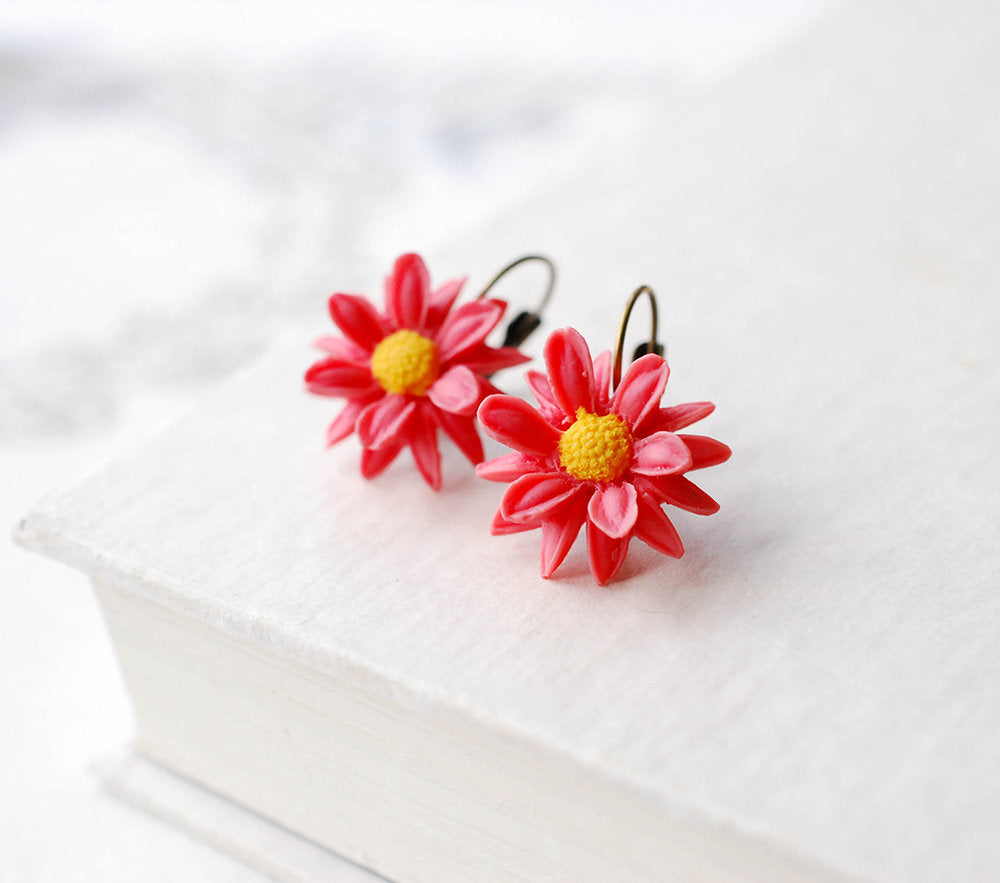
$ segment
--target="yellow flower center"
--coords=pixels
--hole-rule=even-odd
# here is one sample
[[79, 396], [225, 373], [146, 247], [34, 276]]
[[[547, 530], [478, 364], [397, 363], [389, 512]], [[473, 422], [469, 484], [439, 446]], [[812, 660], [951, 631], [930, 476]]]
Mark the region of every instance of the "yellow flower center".
[[626, 423], [615, 414], [601, 416], [588, 412], [582, 407], [577, 409], [575, 422], [561, 435], [558, 445], [561, 466], [576, 479], [608, 482], [617, 479], [628, 467], [632, 453], [632, 436]]
[[371, 372], [386, 393], [424, 395], [439, 376], [438, 353], [433, 341], [412, 330], [402, 329], [386, 337], [376, 346], [371, 359]]

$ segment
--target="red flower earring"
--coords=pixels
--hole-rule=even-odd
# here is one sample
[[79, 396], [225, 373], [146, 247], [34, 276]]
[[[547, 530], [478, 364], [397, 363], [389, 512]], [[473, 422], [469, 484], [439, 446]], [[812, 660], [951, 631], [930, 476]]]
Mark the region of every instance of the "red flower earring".
[[[510, 482], [493, 522], [492, 534], [507, 534], [540, 528], [542, 532], [541, 573], [546, 579], [561, 565], [584, 523], [592, 575], [602, 585], [618, 574], [633, 536], [665, 555], [680, 558], [684, 550], [677, 532], [662, 506], [669, 505], [706, 516], [719, 510], [717, 503], [685, 477], [688, 472], [725, 462], [732, 452], [725, 444], [707, 437], [676, 432], [712, 413], [715, 405], [706, 402], [660, 407], [670, 371], [656, 340], [656, 299], [651, 289], [643, 285], [630, 297], [622, 317], [614, 358], [606, 351], [593, 360], [585, 338], [572, 328], [558, 330], [548, 338], [544, 354], [548, 375], [529, 370], [527, 380], [540, 405], [537, 409], [518, 397], [494, 394], [484, 400], [477, 414], [486, 433], [515, 451], [477, 466], [477, 474], [491, 481]], [[647, 293], [653, 310], [650, 344], [640, 346], [622, 379], [622, 349], [629, 316], [638, 297]]]
[[[392, 273], [386, 280], [383, 312], [361, 295], [334, 293], [329, 300], [330, 315], [345, 337], [322, 337], [315, 343], [329, 355], [311, 366], [305, 374], [306, 389], [314, 394], [347, 399], [347, 404], [329, 427], [326, 441], [332, 446], [356, 430], [362, 445], [361, 472], [367, 479], [381, 474], [407, 445], [425, 481], [436, 490], [442, 485], [437, 430], [442, 429], [474, 465], [483, 460], [483, 447], [475, 425], [475, 412], [484, 397], [500, 391], [486, 379], [495, 372], [531, 360], [516, 349], [540, 322], [539, 314], [554, 289], [555, 269], [548, 259], [534, 255], [521, 258], [501, 270], [474, 301], [452, 308], [466, 280], [451, 280], [432, 291], [428, 271], [420, 256], [406, 253], [396, 260]], [[509, 325], [503, 347], [491, 347], [484, 340], [502, 319], [507, 303], [484, 296], [507, 272], [525, 261], [544, 261], [550, 272], [549, 284], [541, 306], [535, 313], [522, 313]]]

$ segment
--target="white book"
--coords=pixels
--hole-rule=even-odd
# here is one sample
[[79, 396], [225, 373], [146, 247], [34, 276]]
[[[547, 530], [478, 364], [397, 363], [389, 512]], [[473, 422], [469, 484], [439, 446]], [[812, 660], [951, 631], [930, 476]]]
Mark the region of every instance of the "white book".
[[577, 324], [598, 350], [610, 340], [622, 297], [643, 281], [660, 290], [672, 375], [665, 402], [713, 399], [719, 407], [703, 429], [734, 447], [731, 463], [699, 476], [724, 509], [711, 518], [676, 517], [688, 554], [674, 562], [636, 544], [618, 581], [595, 587], [579, 545], [553, 580], [539, 579], [537, 533], [492, 538], [487, 529], [503, 487], [474, 479], [457, 456], [446, 456], [444, 489], [434, 495], [406, 461], [371, 483], [358, 476], [355, 442], [323, 450], [330, 404], [301, 394], [306, 347], [282, 347], [167, 432], [41, 505], [21, 525], [20, 541], [85, 570], [95, 581], [136, 709], [137, 751], [316, 843], [396, 880], [994, 880], [1000, 873], [1000, 548], [1000, 406], [1000, 248], [998, 16], [989, 3], [892, 5], [849, 5], [818, 31], [701, 95], [624, 155], [610, 155], [581, 179], [544, 194], [517, 216], [430, 265], [440, 277], [492, 266], [524, 246], [562, 256], [563, 283], [547, 326]]

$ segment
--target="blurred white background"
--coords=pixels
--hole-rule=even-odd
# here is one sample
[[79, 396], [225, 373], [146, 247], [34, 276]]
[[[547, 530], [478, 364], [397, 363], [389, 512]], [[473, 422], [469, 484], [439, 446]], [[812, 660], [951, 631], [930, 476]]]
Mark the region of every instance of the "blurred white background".
[[[293, 325], [326, 332], [325, 296], [343, 280], [385, 266], [401, 251], [431, 249], [521, 200], [543, 182], [578, 171], [593, 154], [640, 131], [647, 116], [668, 114], [671, 102], [726, 74], [824, 12], [825, 0], [636, 0], [497, 4], [430, 0], [424, 2], [240, 4], [6, 3], [0, 12], [0, 519], [9, 529], [36, 498], [159, 424]], [[90, 766], [128, 741], [129, 708], [95, 604], [82, 576], [14, 549], [6, 540], [0, 549], [2, 639], [0, 649], [0, 876], [1, 880], [249, 880], [253, 872], [105, 795]], [[437, 269], [444, 276], [495, 268]]]

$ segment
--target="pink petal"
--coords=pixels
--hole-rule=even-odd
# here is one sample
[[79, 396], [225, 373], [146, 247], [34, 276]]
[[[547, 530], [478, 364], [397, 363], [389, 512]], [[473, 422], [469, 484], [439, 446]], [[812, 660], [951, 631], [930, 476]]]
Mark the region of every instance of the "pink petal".
[[313, 342], [313, 345], [333, 355], [342, 356], [344, 342], [341, 338], [325, 335], [316, 338]]
[[543, 418], [541, 414], [520, 398], [506, 395], [493, 395], [486, 398], [479, 407], [478, 416], [485, 431], [494, 439], [510, 447], [525, 453], [546, 457], [556, 449], [561, 433]]
[[417, 254], [404, 254], [395, 261], [393, 273], [388, 282], [386, 296], [386, 310], [398, 328], [419, 329], [423, 327], [428, 305], [430, 286], [429, 274], [423, 261]]
[[682, 472], [691, 467], [691, 454], [681, 437], [668, 432], [656, 432], [634, 443], [631, 470], [635, 473], [647, 475], [664, 475]]
[[437, 289], [431, 297], [425, 321], [426, 328], [432, 332], [437, 331], [450, 311], [466, 280], [464, 277], [446, 282]]
[[603, 351], [594, 358], [595, 391], [598, 402], [606, 403], [610, 397], [610, 386], [612, 370], [612, 355], [610, 351]]
[[357, 362], [366, 362], [371, 354], [352, 341], [344, 338], [332, 336], [321, 336], [312, 341], [315, 346], [342, 360]]
[[669, 372], [666, 361], [658, 355], [651, 353], [643, 356], [630, 364], [612, 399], [611, 410], [627, 421], [633, 429], [639, 428], [646, 416], [657, 409], [668, 380]]
[[539, 403], [539, 409], [545, 419], [554, 424], [565, 422], [566, 416], [556, 401], [551, 386], [546, 375], [538, 371], [531, 370], [526, 372], [525, 376], [528, 384]]
[[594, 366], [587, 343], [579, 332], [571, 328], [554, 331], [545, 344], [544, 355], [554, 398], [568, 417], [574, 417], [578, 408], [582, 407], [589, 412], [595, 412]]
[[701, 436], [683, 434], [678, 436], [685, 444], [689, 450], [692, 461], [691, 469], [701, 469], [720, 464], [728, 460], [732, 452], [728, 446], [712, 438]]
[[496, 348], [483, 344], [462, 354], [461, 363], [477, 374], [490, 375], [506, 368], [513, 367], [530, 361], [531, 357], [524, 354], [512, 347], [502, 347]]
[[639, 515], [633, 531], [633, 535], [655, 550], [670, 557], [679, 558], [684, 554], [683, 544], [675, 528], [669, 518], [661, 508], [643, 497], [639, 497]]
[[618, 538], [626, 536], [632, 529], [638, 515], [636, 488], [628, 482], [622, 482], [599, 487], [591, 496], [588, 507], [588, 514], [591, 522], [609, 537]]
[[501, 319], [506, 306], [502, 301], [482, 299], [463, 304], [446, 318], [436, 338], [439, 356], [442, 363], [446, 363], [463, 353], [482, 345], [485, 338]]
[[367, 479], [371, 479], [382, 473], [393, 461], [399, 453], [403, 445], [401, 441], [395, 440], [377, 450], [363, 449], [361, 459], [361, 474]]
[[439, 490], [441, 486], [441, 463], [437, 440], [437, 426], [425, 403], [421, 403], [417, 408], [411, 420], [408, 440], [414, 460], [425, 481], [435, 490]]
[[704, 491], [682, 475], [667, 475], [654, 477], [636, 476], [636, 484], [641, 496], [645, 490], [656, 500], [699, 515], [711, 515], [720, 510], [719, 504]]
[[357, 418], [367, 403], [363, 401], [350, 401], [328, 427], [326, 438], [327, 445], [332, 446], [347, 437], [354, 431]]
[[332, 357], [320, 361], [312, 365], [305, 374], [305, 383], [310, 392], [320, 395], [354, 398], [369, 393], [378, 388], [367, 365], [347, 361]]
[[651, 429], [675, 432], [704, 418], [711, 414], [715, 408], [714, 404], [710, 402], [700, 402], [683, 404], [661, 409], [651, 422]]
[[524, 523], [535, 523], [550, 516], [557, 509], [578, 493], [583, 486], [564, 473], [532, 473], [518, 478], [507, 489], [501, 501], [500, 511], [507, 520]]
[[550, 519], [543, 522], [541, 526], [542, 535], [541, 550], [541, 576], [549, 579], [563, 561], [571, 548], [586, 518], [586, 510], [584, 506], [570, 505]]
[[356, 427], [363, 446], [370, 449], [378, 449], [395, 440], [399, 437], [416, 407], [416, 402], [404, 396], [396, 395], [388, 395], [366, 407], [359, 416]]
[[434, 405], [444, 411], [470, 417], [475, 411], [480, 401], [480, 388], [478, 379], [466, 366], [458, 365], [450, 369], [437, 379], [428, 391], [428, 397]]
[[625, 560], [630, 540], [630, 535], [620, 538], [610, 538], [588, 520], [587, 525], [587, 538], [589, 559], [592, 574], [599, 585], [604, 585], [617, 574]]
[[502, 513], [498, 510], [495, 515], [491, 525], [490, 531], [492, 535], [504, 535], [517, 533], [535, 529], [538, 525], [518, 523], [510, 521], [503, 517]]
[[334, 293], [329, 300], [330, 317], [346, 336], [369, 354], [386, 335], [387, 330], [381, 317], [367, 299], [357, 295]]
[[539, 471], [539, 461], [534, 457], [516, 451], [509, 454], [478, 464], [476, 468], [476, 475], [483, 479], [498, 482], [511, 482], [528, 473]]
[[455, 415], [444, 411], [436, 411], [434, 416], [440, 426], [462, 452], [474, 465], [482, 462], [484, 455], [482, 443], [477, 430], [475, 417]]

